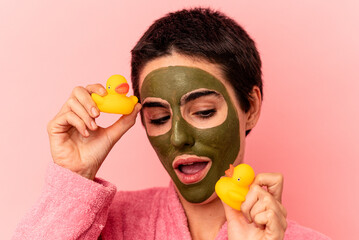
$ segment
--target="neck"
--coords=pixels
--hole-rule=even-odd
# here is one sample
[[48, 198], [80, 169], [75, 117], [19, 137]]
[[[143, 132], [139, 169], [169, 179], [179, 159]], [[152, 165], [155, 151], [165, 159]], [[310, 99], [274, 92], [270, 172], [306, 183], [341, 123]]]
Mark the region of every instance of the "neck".
[[215, 193], [208, 200], [203, 203], [197, 204], [191, 203], [184, 199], [181, 195], [179, 191], [177, 190], [178, 195], [187, 216], [189, 228], [193, 240], [210, 239], [215, 239], [219, 231], [224, 223], [225, 223], [226, 219], [222, 203]]

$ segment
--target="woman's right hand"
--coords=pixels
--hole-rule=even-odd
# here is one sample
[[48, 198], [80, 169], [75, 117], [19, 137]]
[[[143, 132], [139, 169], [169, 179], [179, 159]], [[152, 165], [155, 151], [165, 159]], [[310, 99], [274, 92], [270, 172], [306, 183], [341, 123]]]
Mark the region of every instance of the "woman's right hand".
[[91, 93], [96, 93], [102, 96], [107, 94], [105, 88], [99, 84], [90, 85], [85, 88], [81, 87], [76, 87], [69, 98], [54, 119], [50, 121], [47, 128], [50, 141], [51, 154], [55, 163], [61, 166], [79, 174], [89, 179], [93, 180], [96, 174], [109, 152], [115, 144], [122, 136], [126, 131], [134, 125], [137, 115], [141, 108], [141, 104], [137, 103], [132, 113], [128, 115], [124, 115], [112, 125], [107, 128], [102, 128], [96, 125], [95, 120], [100, 114], [99, 110], [95, 103], [91, 97]]

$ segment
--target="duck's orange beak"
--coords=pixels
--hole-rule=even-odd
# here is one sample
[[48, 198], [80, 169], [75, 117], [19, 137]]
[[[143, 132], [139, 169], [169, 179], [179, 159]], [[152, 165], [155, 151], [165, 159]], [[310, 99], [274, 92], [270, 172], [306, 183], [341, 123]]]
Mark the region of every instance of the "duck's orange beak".
[[230, 163], [230, 168], [229, 169], [225, 171], [226, 176], [228, 177], [232, 177], [233, 175], [234, 170], [234, 166], [231, 164]]
[[129, 90], [129, 86], [128, 83], [123, 83], [119, 85], [115, 88], [115, 91], [120, 94], [127, 94]]

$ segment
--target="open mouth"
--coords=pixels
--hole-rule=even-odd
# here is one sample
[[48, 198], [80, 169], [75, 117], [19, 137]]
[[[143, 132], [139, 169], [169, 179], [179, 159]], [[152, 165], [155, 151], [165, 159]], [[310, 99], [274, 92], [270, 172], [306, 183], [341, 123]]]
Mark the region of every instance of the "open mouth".
[[196, 183], [200, 181], [205, 177], [208, 172], [210, 168], [212, 163], [210, 159], [206, 157], [200, 157], [192, 155], [182, 155], [177, 157], [176, 157], [173, 163], [173, 167], [180, 181], [185, 184], [192, 184]]

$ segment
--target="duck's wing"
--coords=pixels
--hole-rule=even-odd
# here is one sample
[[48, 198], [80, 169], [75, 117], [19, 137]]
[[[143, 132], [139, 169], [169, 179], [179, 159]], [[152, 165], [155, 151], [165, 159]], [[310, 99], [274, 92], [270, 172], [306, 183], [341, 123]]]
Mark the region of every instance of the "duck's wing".
[[237, 191], [235, 191], [231, 190], [233, 191], [228, 191], [228, 196], [238, 201], [239, 201], [243, 202], [245, 199], [244, 195]]

